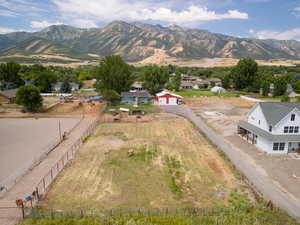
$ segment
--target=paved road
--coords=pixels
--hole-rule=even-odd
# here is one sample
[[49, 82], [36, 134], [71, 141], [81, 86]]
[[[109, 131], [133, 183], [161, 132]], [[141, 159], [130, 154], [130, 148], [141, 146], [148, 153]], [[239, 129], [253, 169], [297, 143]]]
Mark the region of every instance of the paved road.
[[292, 216], [299, 220], [300, 220], [300, 200], [288, 192], [280, 186], [280, 184], [270, 178], [264, 169], [255, 163], [255, 162], [250, 156], [243, 152], [238, 148], [232, 145], [210, 128], [206, 124], [203, 120], [195, 115], [188, 107], [184, 106], [161, 106], [166, 112], [171, 113], [182, 116], [188, 119], [192, 122], [217, 146], [219, 150], [223, 151], [239, 171], [243, 173], [255, 188], [258, 191], [263, 195], [265, 199], [270, 200], [278, 206], [288, 212]]

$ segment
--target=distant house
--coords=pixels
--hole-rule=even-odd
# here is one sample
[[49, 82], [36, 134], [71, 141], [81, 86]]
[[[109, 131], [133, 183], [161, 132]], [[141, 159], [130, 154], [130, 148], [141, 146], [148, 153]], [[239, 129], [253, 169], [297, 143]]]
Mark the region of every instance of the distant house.
[[143, 83], [141, 82], [134, 82], [131, 86], [131, 90], [141, 91], [144, 90], [143, 85]]
[[0, 92], [0, 103], [14, 103], [16, 98], [16, 94], [18, 89], [9, 89], [11, 90], [7, 90]]
[[0, 90], [4, 90], [3, 91], [17, 88], [17, 86], [13, 83], [12, 82], [0, 81]]
[[124, 104], [150, 104], [152, 99], [152, 96], [148, 93], [150, 92], [144, 91], [130, 91], [128, 92], [122, 92], [121, 95], [121, 103]]
[[220, 86], [222, 85], [222, 80], [218, 78], [208, 78], [210, 79], [205, 80], [211, 84], [209, 85], [213, 85]]
[[183, 90], [188, 90], [191, 89], [189, 90], [193, 89], [194, 85], [190, 82], [185, 81], [181, 81], [180, 89]]
[[287, 87], [286, 93], [290, 98], [299, 97], [300, 95], [300, 94], [296, 93], [293, 89], [292, 85], [290, 84], [288, 84]]
[[240, 122], [238, 125], [238, 134], [240, 135], [250, 143], [255, 145], [266, 153], [279, 154], [289, 153], [299, 151], [300, 147], [300, 135], [299, 131], [300, 123], [300, 103], [292, 102], [259, 102], [252, 108], [248, 115], [247, 122]]
[[[62, 83], [64, 82], [58, 82], [53, 85], [53, 90], [56, 91], [60, 91], [61, 89]], [[70, 82], [71, 89], [72, 91], [76, 91], [79, 90], [79, 84], [72, 82]]]
[[177, 105], [182, 104], [183, 97], [179, 95], [166, 91], [162, 91], [162, 92], [156, 94], [156, 104], [161, 105]]

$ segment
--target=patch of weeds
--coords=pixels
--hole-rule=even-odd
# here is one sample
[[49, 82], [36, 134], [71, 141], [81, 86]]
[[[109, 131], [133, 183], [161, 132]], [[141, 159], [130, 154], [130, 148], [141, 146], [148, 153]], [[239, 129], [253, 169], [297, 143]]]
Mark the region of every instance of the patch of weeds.
[[99, 136], [113, 136], [117, 137], [122, 140], [124, 141], [128, 141], [129, 140], [127, 136], [126, 136], [124, 132], [103, 132], [105, 133], [100, 133]]
[[182, 198], [184, 193], [183, 190], [185, 186], [186, 186], [183, 177], [184, 179], [184, 174], [180, 170], [182, 167], [182, 165], [180, 161], [175, 158], [171, 156], [165, 156], [164, 160], [166, 165], [168, 169], [169, 178], [169, 185], [172, 193], [179, 198]]
[[156, 146], [150, 146], [152, 147], [146, 146], [143, 146], [133, 149], [135, 153], [134, 154], [132, 158], [137, 159], [144, 162], [150, 162], [157, 158], [158, 152], [158, 147]]
[[165, 157], [165, 161], [169, 169], [178, 169], [182, 167], [181, 163], [180, 162], [180, 161], [175, 158], [171, 156], [172, 157], [166, 156]]
[[241, 211], [245, 212], [249, 211], [252, 207], [252, 205], [250, 200], [247, 194], [241, 193], [236, 192], [238, 191], [232, 191], [230, 194], [229, 202], [233, 209], [237, 211]]
[[[149, 163], [156, 159], [158, 155], [159, 150], [157, 146], [148, 146], [144, 145], [146, 146], [141, 146], [133, 148], [122, 148], [117, 151], [121, 152], [110, 160], [110, 164], [119, 167], [127, 168], [127, 166], [132, 165], [133, 162], [140, 163]], [[132, 155], [130, 155], [130, 152], [132, 152]]]

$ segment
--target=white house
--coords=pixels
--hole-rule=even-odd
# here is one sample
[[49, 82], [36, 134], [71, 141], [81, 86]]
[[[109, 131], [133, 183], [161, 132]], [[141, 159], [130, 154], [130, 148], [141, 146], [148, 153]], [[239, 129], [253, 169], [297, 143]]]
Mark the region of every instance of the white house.
[[299, 130], [300, 124], [300, 103], [294, 102], [259, 102], [254, 106], [248, 114], [247, 122], [240, 122], [238, 125], [238, 133], [245, 139], [267, 153], [276, 154], [284, 154], [295, 152], [297, 152], [300, 147], [300, 134]]
[[179, 95], [166, 91], [162, 91], [162, 92], [156, 94], [156, 104], [163, 105], [178, 105], [182, 103], [182, 101], [183, 97]]

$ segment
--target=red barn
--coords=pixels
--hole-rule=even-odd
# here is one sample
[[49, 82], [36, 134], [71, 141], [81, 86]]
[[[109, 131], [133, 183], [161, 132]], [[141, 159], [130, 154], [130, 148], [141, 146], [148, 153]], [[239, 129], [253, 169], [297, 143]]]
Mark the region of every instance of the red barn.
[[161, 92], [156, 94], [156, 98], [157, 104], [162, 105], [178, 105], [182, 103], [182, 101], [183, 97], [179, 95], [165, 91], [163, 91]]

